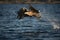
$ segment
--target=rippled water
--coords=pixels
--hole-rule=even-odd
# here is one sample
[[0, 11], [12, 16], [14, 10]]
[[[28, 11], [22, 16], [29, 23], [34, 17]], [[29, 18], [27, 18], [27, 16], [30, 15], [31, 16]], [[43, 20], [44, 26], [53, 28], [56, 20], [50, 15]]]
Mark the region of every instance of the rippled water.
[[42, 16], [39, 20], [34, 17], [29, 18], [31, 17], [25, 17], [22, 19], [21, 20], [17, 19], [17, 12], [20, 8], [24, 7], [28, 8], [28, 4], [0, 4], [0, 40], [60, 40], [60, 28], [59, 30], [60, 26], [60, 4], [32, 4], [32, 6], [38, 10], [42, 11], [41, 12], [41, 16]]

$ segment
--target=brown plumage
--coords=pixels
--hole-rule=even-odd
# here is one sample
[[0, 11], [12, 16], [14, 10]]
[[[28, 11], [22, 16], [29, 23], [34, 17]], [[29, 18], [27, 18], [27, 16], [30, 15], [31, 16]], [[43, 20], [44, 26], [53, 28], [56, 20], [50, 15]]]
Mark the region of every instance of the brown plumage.
[[25, 17], [30, 17], [34, 16], [38, 18], [40, 18], [41, 17], [38, 10], [37, 10], [30, 5], [29, 8], [29, 12], [26, 8], [22, 8], [18, 11], [18, 15], [17, 18], [21, 19]]

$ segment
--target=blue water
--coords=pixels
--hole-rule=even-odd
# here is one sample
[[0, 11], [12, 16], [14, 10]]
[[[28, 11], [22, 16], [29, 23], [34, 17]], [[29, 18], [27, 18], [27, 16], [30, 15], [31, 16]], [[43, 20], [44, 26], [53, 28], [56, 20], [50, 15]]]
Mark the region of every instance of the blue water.
[[60, 40], [60, 4], [32, 4], [32, 6], [38, 10], [40, 10], [41, 14], [42, 17], [40, 19], [34, 18], [36, 17], [30, 17], [32, 18], [28, 17], [24, 17], [24, 18], [19, 20], [18, 18], [17, 20], [17, 12], [20, 8], [24, 7], [28, 8], [28, 4], [0, 4], [0, 40]]

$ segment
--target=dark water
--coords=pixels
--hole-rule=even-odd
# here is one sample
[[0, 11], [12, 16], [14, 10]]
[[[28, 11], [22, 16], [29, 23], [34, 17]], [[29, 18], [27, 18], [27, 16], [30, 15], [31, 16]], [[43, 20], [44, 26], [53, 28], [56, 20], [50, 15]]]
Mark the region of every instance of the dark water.
[[28, 17], [25, 17], [22, 19], [21, 20], [17, 19], [17, 12], [20, 8], [24, 7], [28, 8], [28, 4], [0, 4], [0, 40], [60, 40], [60, 4], [32, 4], [35, 9], [36, 7], [36, 9], [41, 11], [41, 16], [43, 16], [39, 19], [41, 20], [39, 20], [34, 17], [30, 17], [32, 18]]

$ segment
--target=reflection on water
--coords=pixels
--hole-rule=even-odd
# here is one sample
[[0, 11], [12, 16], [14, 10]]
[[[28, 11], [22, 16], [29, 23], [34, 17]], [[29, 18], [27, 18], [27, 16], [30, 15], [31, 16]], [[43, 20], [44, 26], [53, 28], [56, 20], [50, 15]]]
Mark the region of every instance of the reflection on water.
[[29, 8], [28, 7], [28, 4], [0, 4], [0, 40], [6, 40], [4, 39], [9, 40], [59, 40], [60, 38], [59, 39], [60, 35], [60, 28], [59, 30], [60, 26], [59, 23], [60, 25], [60, 18], [59, 20], [60, 14], [59, 15], [60, 11], [59, 8], [60, 4], [32, 4], [33, 6], [34, 7], [38, 10], [42, 11], [41, 12], [41, 16], [42, 16], [40, 20], [39, 20], [34, 17], [25, 17], [22, 19], [21, 20], [17, 19], [17, 12], [20, 8], [25, 7]]

